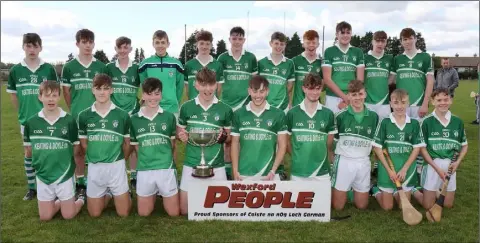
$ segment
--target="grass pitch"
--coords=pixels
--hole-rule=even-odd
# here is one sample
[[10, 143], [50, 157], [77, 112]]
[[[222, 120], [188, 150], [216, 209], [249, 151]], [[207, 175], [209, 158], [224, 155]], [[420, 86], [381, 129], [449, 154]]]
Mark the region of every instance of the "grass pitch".
[[[374, 198], [370, 198], [370, 204], [367, 210], [361, 212], [348, 203], [345, 210], [341, 212], [332, 211], [332, 216], [351, 215], [350, 219], [342, 221], [326, 223], [302, 222], [232, 222], [216, 221], [196, 222], [188, 221], [186, 217], [171, 218], [166, 215], [161, 204], [161, 200], [157, 200], [156, 209], [150, 217], [144, 218], [137, 216], [135, 200], [131, 215], [123, 219], [117, 216], [112, 202], [99, 219], [90, 218], [85, 207], [75, 219], [67, 221], [58, 216], [51, 222], [40, 222], [38, 218], [37, 201], [21, 201], [27, 189], [23, 165], [23, 151], [17, 115], [3, 86], [0, 93], [1, 99], [1, 231], [1, 242], [42, 242], [46, 241], [65, 242], [84, 242], [88, 241], [107, 242], [127, 242], [192, 241], [211, 242], [215, 241], [244, 242], [259, 241], [263, 242], [326, 241], [343, 242], [350, 241], [427, 242], [478, 241], [479, 214], [479, 186], [478, 149], [479, 127], [469, 124], [475, 117], [475, 106], [469, 92], [478, 90], [476, 79], [475, 81], [461, 81], [452, 108], [453, 113], [462, 118], [465, 124], [469, 145], [469, 152], [458, 170], [456, 195], [454, 209], [444, 209], [442, 221], [435, 224], [429, 223], [424, 216], [423, 222], [416, 226], [408, 226], [403, 222], [400, 210], [396, 208], [389, 213], [381, 210]], [[183, 161], [184, 146], [180, 144], [180, 152], [177, 161]], [[414, 206], [424, 214], [425, 210], [414, 202]], [[290, 161], [287, 155], [286, 164], [287, 169]], [[176, 166], [181, 170], [181, 162]]]

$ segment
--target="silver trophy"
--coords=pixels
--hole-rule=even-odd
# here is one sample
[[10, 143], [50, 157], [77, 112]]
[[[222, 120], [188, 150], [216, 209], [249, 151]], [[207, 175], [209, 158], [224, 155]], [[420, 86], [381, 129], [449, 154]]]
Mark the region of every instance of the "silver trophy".
[[201, 159], [199, 165], [193, 167], [192, 177], [205, 178], [213, 177], [214, 175], [213, 167], [207, 164], [206, 164], [204, 156], [204, 147], [212, 145], [216, 143], [219, 135], [219, 131], [211, 130], [197, 129], [193, 129], [189, 131], [188, 141], [192, 145], [201, 147]]

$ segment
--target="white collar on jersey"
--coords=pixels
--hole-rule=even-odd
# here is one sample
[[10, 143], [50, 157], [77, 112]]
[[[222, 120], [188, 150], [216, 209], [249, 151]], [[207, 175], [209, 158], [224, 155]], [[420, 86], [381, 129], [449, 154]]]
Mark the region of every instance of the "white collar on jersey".
[[204, 109], [205, 111], [209, 109], [213, 104], [217, 104], [219, 100], [218, 99], [215, 95], [214, 95], [212, 103], [207, 107], [205, 107], [201, 104], [199, 100], [199, 96], [197, 95], [194, 99], [196, 105], [198, 105]]
[[[306, 111], [305, 102], [305, 98], [300, 104], [300, 108], [305, 111]], [[319, 102], [318, 101], [317, 110], [322, 110], [323, 107], [321, 103]]]
[[282, 58], [280, 62], [276, 64], [274, 63], [273, 62], [271, 55], [270, 53], [268, 56], [267, 54], [267, 59], [271, 61], [276, 67], [278, 65], [282, 62], [286, 62], [287, 59], [286, 58], [283, 54], [282, 57]]
[[349, 42], [347, 49], [345, 50], [347, 51], [343, 51], [339, 44], [340, 43], [336, 43], [335, 45], [342, 53], [346, 54], [348, 51], [352, 46]]
[[411, 123], [411, 119], [407, 114], [405, 120], [405, 124], [402, 126], [399, 125], [396, 120], [393, 114], [393, 113], [394, 112], [390, 113], [389, 118], [393, 124], [394, 123], [400, 130], [404, 130], [403, 129], [407, 123]]
[[78, 54], [75, 58], [78, 62], [79, 63], [84, 67], [87, 68], [95, 61], [97, 60], [93, 55], [90, 63], [87, 64], [89, 65], [84, 65], [80, 60], [79, 56]]
[[46, 119], [46, 117], [44, 113], [44, 108], [41, 108], [43, 109], [39, 111], [38, 116], [44, 119], [51, 125], [55, 124], [60, 118], [65, 117], [67, 113], [60, 107], [56, 108], [60, 110], [60, 113], [59, 117], [58, 117], [52, 122]]
[[[419, 49], [417, 49], [415, 53], [421, 53], [423, 52]], [[406, 51], [405, 50], [404, 53], [401, 54], [407, 55]]]
[[[127, 69], [129, 68], [133, 65], [133, 61], [129, 58], [128, 57], [128, 62]], [[115, 66], [120, 69], [121, 69], [120, 66], [120, 65], [118, 58], [115, 62]]]
[[367, 54], [372, 56], [376, 58], [376, 59], [380, 59], [384, 56], [385, 52], [384, 49], [382, 52], [380, 56], [378, 57], [374, 55], [373, 56], [373, 51], [371, 50], [369, 50]]
[[[307, 55], [306, 57], [305, 51], [301, 53], [301, 57], [302, 56], [308, 60]], [[318, 60], [321, 58], [317, 55], [316, 58]]]
[[34, 73], [37, 69], [38, 71], [38, 68], [44, 64], [45, 64], [44, 60], [40, 58], [39, 57], [39, 62], [38, 66], [34, 69], [30, 69], [30, 68], [25, 61], [25, 59], [21, 59], [23, 60], [19, 63], [23, 66], [27, 68], [32, 72]]
[[266, 110], [269, 110], [271, 106], [270, 105], [265, 99], [265, 101], [266, 103], [263, 110], [262, 110], [258, 113], [257, 113], [251, 109], [251, 105], [252, 101], [249, 102], [246, 106], [246, 110], [253, 113], [258, 117]]
[[210, 58], [209, 59], [206, 63], [202, 63], [200, 59], [199, 60], [198, 55], [196, 55], [195, 58], [203, 67], [207, 66], [209, 63], [214, 61], [214, 60], [213, 56], [209, 55]]
[[[246, 49], [242, 48], [241, 55], [239, 56], [243, 56], [245, 54], [245, 50]], [[231, 49], [229, 49], [228, 52], [229, 55], [233, 57], [233, 51], [232, 53]]]
[[[112, 110], [116, 108], [116, 107], [113, 103], [112, 101], [108, 111], [107, 112], [107, 113]], [[97, 112], [98, 113], [95, 107], [95, 103], [97, 102], [94, 102], [91, 107], [91, 111], [93, 112]]]
[[451, 119], [452, 114], [450, 113], [452, 112], [448, 111], [447, 112], [445, 115], [445, 119], [447, 120], [447, 124], [444, 124], [441, 120], [437, 115], [435, 111], [436, 110], [433, 110], [432, 114], [445, 128], [448, 125]]
[[157, 114], [153, 114], [155, 115], [153, 117], [149, 117], [144, 114], [143, 111], [145, 107], [140, 108], [140, 110], [138, 112], [138, 116], [140, 117], [144, 117], [150, 120], [153, 120], [158, 113], [163, 113], [164, 111], [159, 105], [157, 112]]

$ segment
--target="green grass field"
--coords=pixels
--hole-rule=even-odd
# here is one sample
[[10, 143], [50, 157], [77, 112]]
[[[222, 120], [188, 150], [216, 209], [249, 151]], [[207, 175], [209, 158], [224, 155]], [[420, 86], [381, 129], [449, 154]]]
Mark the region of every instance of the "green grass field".
[[[23, 151], [17, 115], [3, 86], [1, 93], [1, 242], [51, 241], [60, 242], [83, 242], [87, 241], [108, 242], [143, 242], [174, 241], [178, 242], [193, 241], [210, 242], [219, 241], [242, 242], [260, 241], [264, 242], [325, 241], [343, 242], [348, 241], [419, 242], [449, 242], [456, 241], [467, 242], [478, 241], [479, 220], [478, 215], [479, 204], [478, 133], [480, 127], [468, 124], [475, 118], [475, 105], [469, 95], [470, 91], [478, 89], [476, 80], [460, 82], [460, 86], [457, 90], [452, 111], [463, 119], [467, 132], [470, 151], [458, 170], [456, 199], [454, 209], [445, 209], [441, 222], [434, 224], [427, 222], [425, 216], [423, 222], [416, 226], [408, 226], [401, 220], [401, 212], [397, 208], [390, 212], [383, 212], [372, 197], [367, 211], [359, 211], [349, 203], [343, 212], [332, 211], [332, 216], [351, 214], [351, 218], [347, 220], [327, 223], [301, 222], [231, 222], [219, 221], [197, 222], [188, 221], [186, 217], [171, 218], [166, 215], [159, 199], [152, 217], [142, 218], [137, 215], [135, 201], [130, 217], [122, 219], [116, 215], [113, 203], [108, 207], [101, 218], [95, 219], [90, 218], [85, 207], [75, 219], [68, 221], [62, 219], [59, 214], [52, 222], [40, 222], [38, 218], [37, 201], [21, 201], [27, 189], [23, 165]], [[183, 161], [184, 146], [180, 146], [179, 161]], [[418, 203], [413, 205], [424, 214]], [[289, 158], [286, 161], [288, 167]]]

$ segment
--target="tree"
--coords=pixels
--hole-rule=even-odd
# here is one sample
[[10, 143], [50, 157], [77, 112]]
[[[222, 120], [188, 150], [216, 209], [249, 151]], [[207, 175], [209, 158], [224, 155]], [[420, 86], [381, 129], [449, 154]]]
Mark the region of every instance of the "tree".
[[290, 59], [300, 54], [304, 51], [300, 38], [297, 33], [298, 32], [295, 32], [290, 40], [290, 37], [287, 41], [287, 43], [285, 51], [285, 56]]
[[213, 45], [213, 44], [212, 42], [212, 46], [210, 50], [210, 55], [214, 57], [216, 56], [216, 51]]
[[216, 56], [214, 57], [218, 58], [219, 55], [227, 51], [226, 44], [226, 43], [223, 39], [219, 41], [218, 40], [216, 47]]
[[455, 57], [459, 57], [459, 54], [457, 53], [456, 52]]
[[[196, 54], [197, 53], [195, 44], [196, 44], [195, 36], [198, 32], [198, 30], [195, 30], [189, 37], [184, 45], [183, 44], [182, 50], [180, 54], [179, 59], [182, 63], [184, 65], [189, 60], [194, 58]], [[187, 56], [185, 61], [185, 49]]]
[[422, 36], [423, 35], [420, 32], [416, 33], [416, 35], [417, 40], [416, 45], [417, 49], [419, 49], [424, 52], [428, 51], [427, 50], [425, 40]]
[[142, 62], [145, 58], [144, 52], [143, 48], [140, 48], [139, 58], [139, 62]]
[[439, 69], [437, 68], [441, 68], [441, 57], [435, 56], [432, 55], [432, 58], [434, 66], [434, 70]]
[[361, 49], [362, 49], [363, 53], [366, 53], [373, 48], [372, 42], [373, 38], [373, 32], [370, 31], [365, 34], [365, 36], [360, 37], [360, 42], [359, 46], [356, 46]]
[[71, 53], [68, 55], [68, 59], [67, 62], [73, 60], [74, 58], [73, 53]]
[[140, 62], [139, 59], [139, 51], [137, 47], [135, 50], [134, 59], [134, 61], [138, 63]]
[[116, 62], [116, 61], [118, 58], [118, 54], [116, 54], [112, 57], [111, 62]]
[[404, 52], [402, 45], [401, 47], [400, 39], [399, 39], [396, 37], [390, 38], [389, 36], [385, 52], [394, 56], [395, 56]]
[[103, 50], [97, 50], [94, 55], [95, 58], [106, 64], [109, 63], [109, 59], [108, 58]]
[[477, 57], [477, 53], [474, 53], [473, 57]]
[[350, 44], [353, 46], [358, 47], [360, 46], [360, 38], [361, 40], [360, 36], [356, 35], [353, 35], [351, 38]]

